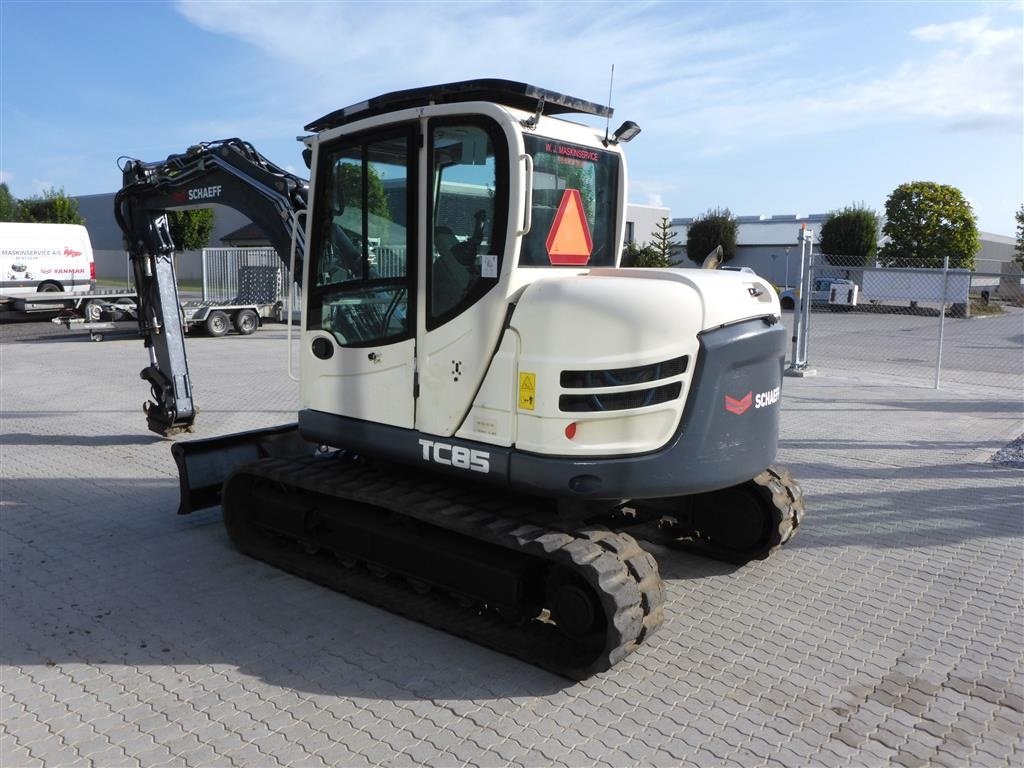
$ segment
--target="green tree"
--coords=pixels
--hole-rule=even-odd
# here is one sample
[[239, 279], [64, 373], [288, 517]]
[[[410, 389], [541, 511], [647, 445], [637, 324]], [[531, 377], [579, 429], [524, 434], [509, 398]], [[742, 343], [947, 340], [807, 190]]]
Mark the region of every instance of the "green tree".
[[16, 222], [23, 221], [23, 213], [20, 202], [15, 198], [11, 194], [6, 183], [0, 183], [0, 221], [7, 222]]
[[737, 236], [737, 223], [728, 208], [715, 208], [698, 217], [690, 224], [687, 234], [686, 246], [688, 258], [700, 266], [708, 255], [721, 244], [723, 250], [722, 263], [726, 263], [735, 256]]
[[621, 267], [637, 267], [654, 268], [671, 266], [669, 260], [664, 258], [656, 246], [647, 244], [627, 243], [623, 251], [621, 261]]
[[1016, 213], [1016, 233], [1015, 260], [1022, 266], [1024, 266], [1024, 205], [1023, 203]]
[[831, 212], [821, 228], [820, 236], [821, 250], [830, 264], [838, 266], [873, 266], [877, 247], [879, 218], [876, 212], [861, 203]]
[[974, 269], [974, 256], [981, 247], [975, 217], [970, 205], [956, 187], [930, 182], [911, 182], [900, 185], [889, 196], [885, 205], [886, 222], [883, 231], [888, 239], [879, 252], [879, 261], [883, 266], [937, 268], [942, 267], [944, 257], [948, 255], [950, 268]]
[[651, 266], [667, 267], [672, 265], [674, 261], [674, 256], [673, 249], [678, 248], [678, 244], [675, 239], [675, 234], [667, 217], [662, 217], [661, 221], [656, 225], [652, 233], [652, 239], [651, 246], [657, 253], [659, 263]]
[[51, 187], [39, 195], [20, 200], [23, 221], [41, 223], [84, 224], [86, 220], [79, 214], [77, 201], [65, 194], [64, 190]]
[[[345, 199], [346, 208], [357, 208], [362, 209], [362, 165], [345, 163], [338, 168], [339, 180]], [[372, 214], [391, 220], [391, 214], [384, 186], [375, 168], [368, 165], [367, 211]]]
[[178, 250], [198, 250], [207, 246], [214, 226], [214, 214], [212, 208], [201, 208], [169, 212], [168, 221], [172, 240]]

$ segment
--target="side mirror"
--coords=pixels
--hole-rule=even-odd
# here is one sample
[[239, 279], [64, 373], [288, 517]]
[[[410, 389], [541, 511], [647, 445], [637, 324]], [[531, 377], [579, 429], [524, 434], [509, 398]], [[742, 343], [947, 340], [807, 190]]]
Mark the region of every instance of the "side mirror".
[[302, 152], [302, 157], [307, 169], [311, 169], [312, 153], [311, 148], [307, 147]]

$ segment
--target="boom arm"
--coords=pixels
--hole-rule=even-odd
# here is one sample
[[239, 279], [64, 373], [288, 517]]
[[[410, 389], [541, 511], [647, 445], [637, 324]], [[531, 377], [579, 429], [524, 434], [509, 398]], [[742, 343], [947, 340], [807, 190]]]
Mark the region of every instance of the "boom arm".
[[174, 264], [174, 249], [167, 218], [167, 211], [203, 207], [215, 202], [232, 207], [250, 218], [271, 242], [284, 263], [288, 264], [294, 228], [296, 253], [294, 279], [301, 280], [305, 243], [304, 232], [297, 224], [297, 214], [307, 207], [308, 182], [271, 163], [248, 143], [236, 138], [195, 145], [184, 153], [169, 156], [166, 160], [150, 163], [129, 159], [122, 165], [123, 185], [115, 198], [115, 214], [129, 253], [139, 302], [138, 321], [151, 362], [139, 375], [151, 385], [152, 400], [144, 405], [149, 429], [163, 436], [190, 429], [195, 417]]

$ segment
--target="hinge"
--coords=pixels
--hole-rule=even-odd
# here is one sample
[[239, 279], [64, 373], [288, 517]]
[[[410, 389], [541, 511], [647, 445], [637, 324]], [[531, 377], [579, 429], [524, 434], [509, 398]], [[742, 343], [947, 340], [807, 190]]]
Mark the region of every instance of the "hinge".
[[414, 399], [417, 399], [419, 395], [419, 376], [418, 371], [414, 371], [413, 395]]

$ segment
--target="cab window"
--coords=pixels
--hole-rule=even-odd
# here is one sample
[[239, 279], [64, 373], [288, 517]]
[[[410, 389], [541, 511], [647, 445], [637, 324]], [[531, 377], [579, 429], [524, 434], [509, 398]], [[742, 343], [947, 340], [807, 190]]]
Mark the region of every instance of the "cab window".
[[314, 224], [316, 254], [310, 270], [309, 329], [330, 331], [342, 346], [359, 346], [395, 341], [410, 335], [413, 314], [410, 310], [412, 263], [414, 257], [413, 134], [412, 128], [397, 134], [352, 140], [326, 151], [321, 167], [325, 167], [318, 189], [318, 209]]
[[504, 139], [495, 126], [481, 120], [470, 121], [462, 120], [433, 120], [430, 132], [430, 242], [427, 276], [427, 330], [442, 324], [473, 304], [495, 284], [500, 274], [506, 227], [507, 195], [507, 152]]
[[524, 236], [519, 262], [521, 266], [615, 266], [615, 243], [618, 209], [619, 157], [614, 153], [534, 136], [525, 136], [526, 149], [533, 158], [532, 217], [531, 230]]

